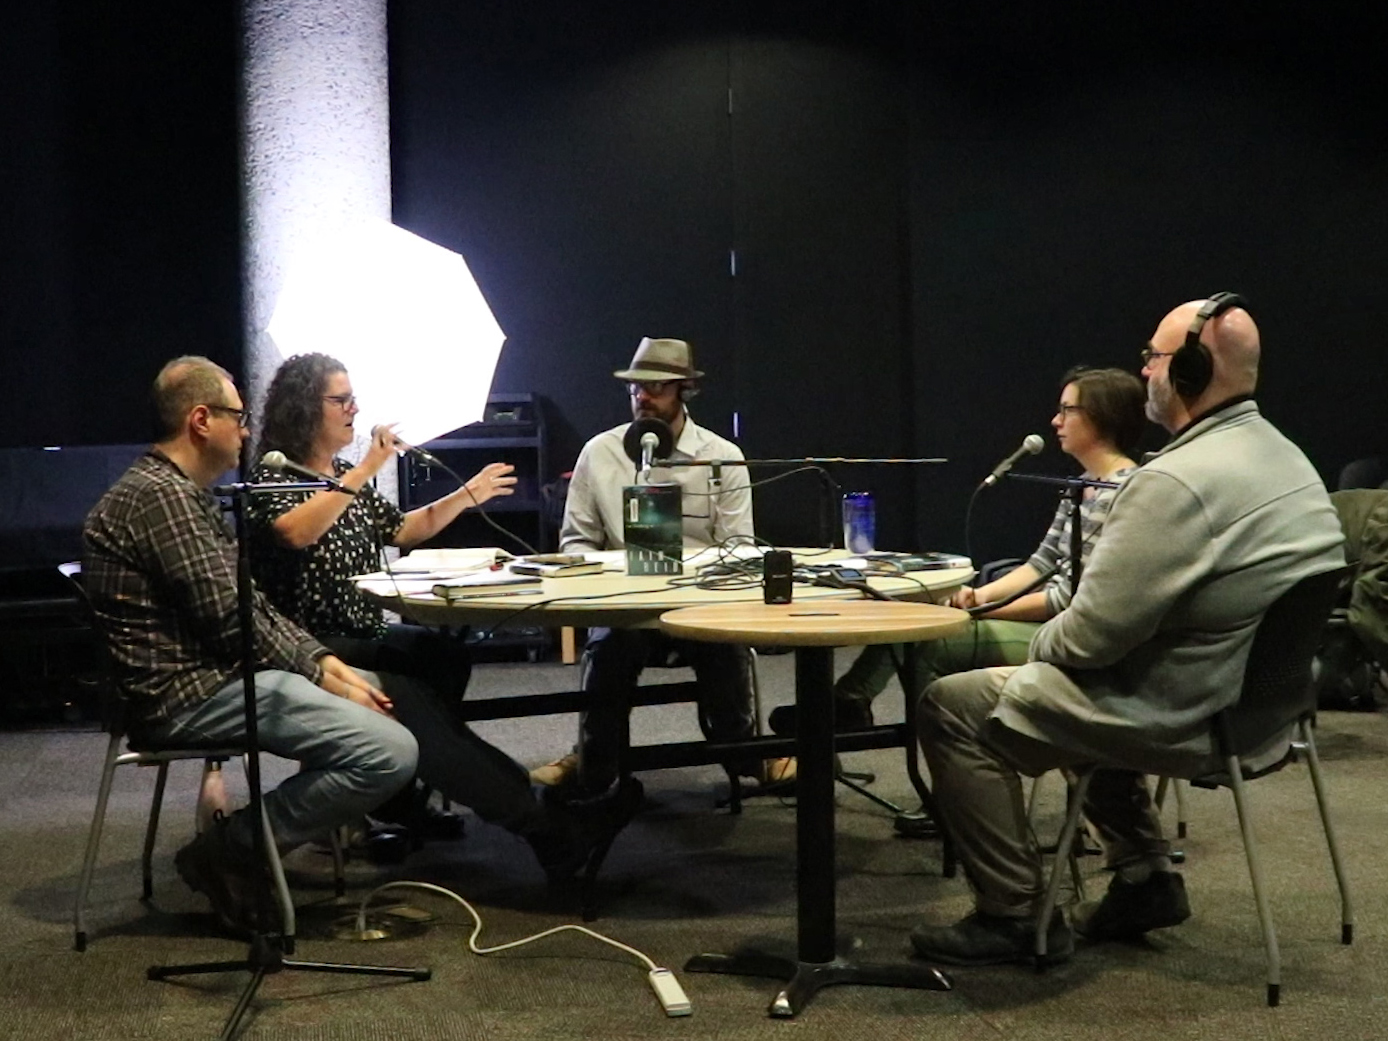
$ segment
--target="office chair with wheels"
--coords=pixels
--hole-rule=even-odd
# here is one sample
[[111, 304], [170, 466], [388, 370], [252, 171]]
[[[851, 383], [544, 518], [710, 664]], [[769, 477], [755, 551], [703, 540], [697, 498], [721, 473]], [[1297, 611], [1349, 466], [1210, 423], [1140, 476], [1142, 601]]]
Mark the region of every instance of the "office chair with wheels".
[[[1267, 954], [1267, 1005], [1276, 1006], [1280, 999], [1280, 950], [1262, 879], [1262, 870], [1247, 803], [1246, 783], [1272, 773], [1304, 756], [1314, 791], [1341, 900], [1341, 943], [1352, 944], [1354, 920], [1351, 897], [1329, 812], [1313, 736], [1317, 705], [1310, 677], [1311, 661], [1330, 611], [1353, 569], [1346, 567], [1303, 578], [1273, 602], [1260, 622], [1249, 654], [1238, 701], [1210, 718], [1212, 740], [1220, 763], [1209, 771], [1182, 778], [1203, 788], [1229, 787], [1233, 795]], [[1067, 853], [1077, 831], [1085, 795], [1095, 770], [1112, 764], [1100, 762], [1079, 769], [1076, 792], [1058, 843], [1058, 858]], [[1056, 905], [1061, 872], [1053, 866], [1038, 922], [1048, 924]], [[1046, 953], [1045, 925], [1037, 928], [1035, 948], [1038, 970], [1044, 966]], [[1282, 752], [1271, 764], [1255, 768], [1248, 758], [1256, 754], [1260, 763], [1277, 750], [1279, 741]]]

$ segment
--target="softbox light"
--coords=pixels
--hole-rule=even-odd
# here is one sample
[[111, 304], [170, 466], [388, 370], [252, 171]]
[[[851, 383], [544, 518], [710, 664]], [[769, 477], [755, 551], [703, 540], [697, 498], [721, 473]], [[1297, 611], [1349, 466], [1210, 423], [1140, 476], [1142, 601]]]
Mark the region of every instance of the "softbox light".
[[409, 443], [420, 444], [482, 417], [504, 335], [461, 256], [382, 220], [370, 220], [296, 249], [267, 330], [284, 356], [317, 351], [336, 357], [347, 367], [360, 409], [356, 427], [361, 437], [376, 423], [399, 422], [398, 435]]

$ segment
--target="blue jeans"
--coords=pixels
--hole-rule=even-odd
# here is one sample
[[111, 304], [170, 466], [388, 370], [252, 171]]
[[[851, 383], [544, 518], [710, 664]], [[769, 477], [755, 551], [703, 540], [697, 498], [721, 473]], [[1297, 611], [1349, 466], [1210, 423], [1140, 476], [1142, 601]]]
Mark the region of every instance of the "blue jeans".
[[[418, 751], [415, 737], [397, 721], [323, 690], [303, 676], [278, 670], [257, 671], [255, 681], [259, 743], [262, 750], [301, 763], [301, 771], [264, 796], [264, 808], [282, 852], [360, 818], [409, 782], [415, 773]], [[243, 685], [239, 678], [180, 716], [141, 734], [154, 746], [187, 747], [242, 744], [246, 739]], [[231, 841], [250, 846], [254, 823], [245, 811], [238, 811], [231, 819]], [[363, 674], [377, 686], [376, 677]]]

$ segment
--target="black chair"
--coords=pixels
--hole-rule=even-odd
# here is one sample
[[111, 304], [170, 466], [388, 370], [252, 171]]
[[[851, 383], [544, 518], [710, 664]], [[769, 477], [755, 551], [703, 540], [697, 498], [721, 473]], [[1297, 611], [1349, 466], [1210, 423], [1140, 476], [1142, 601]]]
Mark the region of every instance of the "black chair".
[[[1267, 1005], [1277, 1006], [1280, 996], [1280, 953], [1266, 893], [1248, 808], [1245, 782], [1270, 774], [1305, 756], [1341, 898], [1341, 943], [1350, 944], [1353, 938], [1353, 906], [1330, 817], [1313, 736], [1317, 705], [1310, 677], [1311, 662], [1332, 607], [1354, 569], [1345, 567], [1304, 578], [1276, 599], [1260, 620], [1249, 655], [1238, 702], [1210, 718], [1211, 731], [1220, 764], [1216, 769], [1184, 777], [1192, 784], [1204, 788], [1229, 787], [1234, 797], [1268, 960]], [[1095, 769], [1107, 766], [1122, 768], [1122, 763], [1094, 763], [1079, 769], [1076, 790], [1058, 844], [1057, 855], [1037, 922], [1048, 924], [1056, 906], [1063, 864], [1078, 829], [1084, 798]], [[1045, 966], [1046, 945], [1045, 927], [1037, 927], [1035, 947], [1038, 971]], [[1248, 762], [1255, 754], [1262, 765], [1257, 765]]]

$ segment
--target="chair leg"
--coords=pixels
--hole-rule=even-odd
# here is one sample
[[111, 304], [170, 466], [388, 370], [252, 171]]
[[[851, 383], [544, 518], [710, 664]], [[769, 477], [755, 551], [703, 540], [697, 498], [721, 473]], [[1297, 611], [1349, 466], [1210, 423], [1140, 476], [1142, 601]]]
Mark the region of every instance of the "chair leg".
[[1342, 906], [1342, 924], [1341, 943], [1348, 944], [1353, 943], [1354, 917], [1351, 896], [1329, 810], [1328, 804], [1323, 785], [1318, 756], [1314, 742], [1312, 728], [1306, 720], [1301, 720], [1298, 725], [1306, 756], [1308, 768], [1315, 794], [1334, 872], [1340, 893]]
[[1187, 837], [1188, 829], [1187, 825], [1188, 819], [1186, 799], [1187, 785], [1183, 780], [1177, 778], [1172, 780], [1172, 787], [1175, 795], [1177, 815], [1177, 837], [1183, 839]]
[[1255, 902], [1265, 943], [1268, 963], [1267, 1002], [1269, 1007], [1276, 1007], [1280, 1000], [1280, 952], [1269, 904], [1262, 883], [1261, 869], [1246, 799], [1246, 792], [1238, 757], [1226, 757], [1226, 764], [1248, 862]]
[[88, 938], [85, 917], [85, 906], [92, 878], [103, 829], [106, 812], [122, 738], [120, 734], [116, 733], [111, 735], [103, 765], [96, 806], [87, 841], [74, 907], [74, 950], [81, 952], [86, 950]]
[[1047, 932], [1050, 921], [1058, 902], [1059, 888], [1062, 875], [1061, 864], [1069, 860], [1072, 865], [1072, 871], [1078, 871], [1071, 855], [1074, 840], [1078, 830], [1085, 798], [1093, 773], [1092, 769], [1085, 769], [1079, 773], [1077, 780], [1070, 794], [1066, 818], [1057, 842], [1056, 850], [1042, 905], [1037, 918], [1034, 946], [1037, 972], [1043, 971], [1047, 964]]
[[148, 900], [152, 898], [153, 885], [152, 872], [152, 860], [167, 782], [169, 761], [161, 761], [158, 767], [155, 788], [153, 793], [142, 853], [142, 898]]
[[340, 898], [346, 895], [345, 864], [344, 848], [346, 828], [336, 828], [331, 831], [329, 836], [331, 856], [333, 864], [335, 896]]

